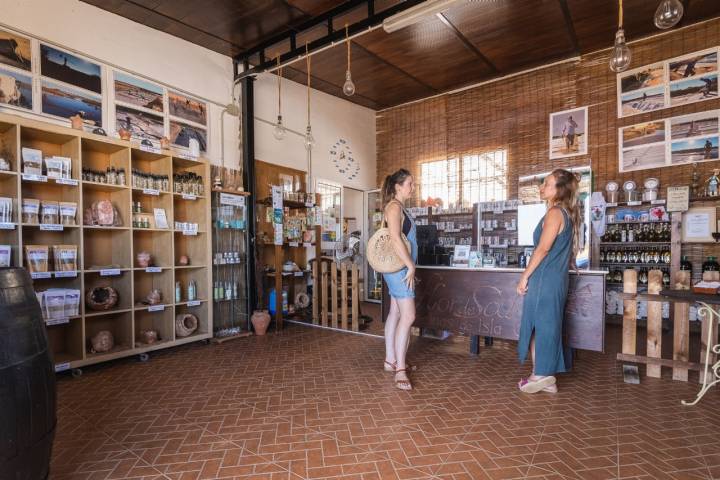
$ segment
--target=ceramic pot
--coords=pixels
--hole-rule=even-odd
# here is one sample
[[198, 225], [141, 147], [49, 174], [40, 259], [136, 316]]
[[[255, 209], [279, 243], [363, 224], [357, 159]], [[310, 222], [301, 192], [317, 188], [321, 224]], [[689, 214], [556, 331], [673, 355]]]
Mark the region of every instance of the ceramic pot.
[[71, 123], [71, 127], [74, 129], [83, 130], [83, 119], [79, 114], [73, 115], [75, 116], [70, 117]]
[[256, 310], [251, 317], [251, 321], [253, 325], [256, 335], [265, 335], [265, 334], [270, 323], [271, 318], [267, 310]]
[[152, 344], [156, 342], [159, 338], [158, 332], [155, 330], [142, 330], [139, 335], [140, 341], [145, 344]]
[[162, 301], [162, 294], [160, 290], [158, 289], [153, 289], [148, 295], [146, 299], [147, 304], [152, 305], [156, 305], [161, 303]]
[[131, 132], [128, 130], [124, 128], [120, 128], [120, 129], [118, 132], [119, 135], [122, 140], [130, 140], [131, 138]]
[[138, 266], [141, 268], [146, 268], [151, 266], [151, 263], [152, 257], [150, 253], [143, 251], [142, 251], [138, 253], [136, 257]]
[[95, 335], [91, 339], [91, 344], [90, 353], [99, 353], [106, 352], [110, 350], [114, 347], [114, 338], [111, 332], [106, 330], [102, 330]]
[[190, 261], [188, 256], [186, 255], [182, 255], [179, 259], [179, 265], [184, 266], [186, 266], [190, 264]]
[[168, 137], [163, 136], [160, 140], [160, 145], [162, 149], [169, 149], [170, 147], [170, 141]]

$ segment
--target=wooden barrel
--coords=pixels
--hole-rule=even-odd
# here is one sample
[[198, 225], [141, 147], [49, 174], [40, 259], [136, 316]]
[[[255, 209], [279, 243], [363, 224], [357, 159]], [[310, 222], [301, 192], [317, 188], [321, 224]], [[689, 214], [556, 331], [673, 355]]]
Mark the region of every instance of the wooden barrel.
[[0, 480], [39, 480], [48, 478], [50, 457], [56, 424], [56, 396], [55, 373], [48, 349], [48, 341], [41, 310], [33, 289], [32, 281], [26, 270], [18, 268], [0, 268]]

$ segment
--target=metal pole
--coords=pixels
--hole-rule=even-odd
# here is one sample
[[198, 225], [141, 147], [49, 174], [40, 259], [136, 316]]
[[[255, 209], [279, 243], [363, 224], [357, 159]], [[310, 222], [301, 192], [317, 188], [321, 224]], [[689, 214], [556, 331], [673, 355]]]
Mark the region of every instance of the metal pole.
[[243, 180], [245, 190], [251, 194], [247, 200], [247, 226], [249, 240], [247, 246], [247, 266], [248, 312], [249, 316], [257, 307], [257, 294], [255, 272], [256, 261], [255, 256], [256, 237], [255, 226], [255, 201], [256, 195], [254, 153], [254, 90], [253, 86], [254, 78], [246, 77], [241, 80], [242, 122], [243, 152]]

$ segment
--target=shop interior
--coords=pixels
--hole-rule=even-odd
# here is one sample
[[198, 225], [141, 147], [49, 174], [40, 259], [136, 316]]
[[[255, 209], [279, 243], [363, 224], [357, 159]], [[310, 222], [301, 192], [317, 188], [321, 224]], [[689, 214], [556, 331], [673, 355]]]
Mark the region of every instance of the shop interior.
[[[0, 450], [0, 479], [152, 479], [705, 479], [720, 478], [720, 459], [713, 442], [720, 420], [720, 324], [720, 3], [716, 0], [204, 0], [0, 0], [0, 345], [0, 380], [9, 444]], [[558, 376], [559, 393], [525, 394], [516, 384], [532, 367], [517, 360], [522, 298], [515, 289], [538, 243], [533, 233], [547, 213], [540, 186], [558, 168], [576, 175], [581, 227], [564, 309], [563, 342], [573, 360], [573, 370]], [[408, 350], [413, 390], [400, 391], [383, 367], [390, 296], [384, 277], [369, 264], [367, 245], [384, 226], [383, 180], [401, 168], [410, 171], [415, 188], [405, 206], [417, 229], [416, 312]]]

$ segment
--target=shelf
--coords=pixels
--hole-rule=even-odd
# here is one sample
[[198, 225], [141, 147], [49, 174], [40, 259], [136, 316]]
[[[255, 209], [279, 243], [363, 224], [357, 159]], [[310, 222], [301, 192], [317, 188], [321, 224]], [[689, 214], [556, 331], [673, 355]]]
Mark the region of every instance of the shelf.
[[50, 232], [54, 231], [61, 232], [65, 229], [75, 229], [80, 227], [80, 225], [73, 225], [51, 224], [40, 224], [26, 223], [22, 223], [21, 226], [31, 228], [39, 228], [42, 226], [61, 226], [63, 227], [62, 231], [61, 229], [54, 230], [56, 229], [47, 229], [42, 231], [50, 231]]
[[[173, 194], [171, 192], [159, 190], [150, 189], [146, 189], [134, 187], [133, 186], [132, 191], [135, 193], [141, 194], [141, 195], [158, 197], [160, 196], [169, 195]], [[154, 193], [149, 193], [152, 192]]]
[[95, 182], [87, 181], [82, 181], [83, 188], [94, 190], [108, 192], [112, 192], [129, 189], [129, 187], [122, 185], [116, 185], [104, 183]]
[[650, 220], [646, 221], [627, 221], [611, 222], [607, 222], [606, 225], [617, 225], [640, 224], [652, 224], [671, 223], [670, 220]]
[[177, 270], [184, 269], [198, 269], [205, 268], [208, 266], [204, 265], [187, 265], [181, 266], [175, 265], [177, 266], [171, 267]]
[[9, 170], [0, 170], [0, 177], [3, 176], [17, 176], [18, 174], [17, 172]]
[[134, 311], [149, 311], [150, 308], [163, 306], [164, 308], [163, 310], [159, 310], [151, 312], [149, 313], [161, 312], [166, 311], [173, 308], [173, 304], [171, 303], [169, 304], [147, 305], [135, 305], [133, 308]]
[[[300, 209], [301, 208], [312, 208], [318, 205], [313, 203], [308, 202], [307, 204], [303, 202], [293, 201], [283, 199], [283, 207], [294, 208]], [[272, 204], [272, 199], [266, 198], [267, 199], [257, 200], [256, 204], [260, 205], [271, 206]]]
[[249, 196], [251, 195], [249, 192], [232, 190], [228, 189], [220, 189], [214, 188], [213, 187], [212, 192], [223, 193], [245, 196]]
[[224, 299], [214, 299], [213, 302], [216, 303], [232, 302], [239, 301], [246, 301], [246, 299], [242, 298], [230, 299], [226, 299], [222, 298]]
[[93, 269], [83, 270], [83, 273], [98, 274], [99, 274], [104, 271], [115, 270], [122, 272], [130, 271], [132, 269], [126, 267], [116, 268], [108, 267], [110, 268], [100, 269]]
[[606, 207], [609, 208], [627, 207], [647, 205], [656, 205], [661, 206], [666, 204], [666, 199], [655, 199], [657, 200], [648, 201], [642, 200], [640, 201], [628, 202], [606, 203]]
[[132, 228], [133, 232], [173, 232], [173, 230], [168, 228], [167, 229], [155, 228], [138, 228], [134, 227]]
[[628, 246], [645, 245], [649, 246], [656, 245], [670, 245], [671, 243], [670, 241], [662, 242], [603, 242], [599, 242], [601, 247], [605, 245], [622, 246]]
[[709, 196], [701, 196], [699, 197], [691, 198], [690, 201], [693, 202], [697, 202], [716, 201], [720, 201], [720, 196], [713, 196], [715, 197]]
[[109, 309], [111, 310], [100, 311], [96, 311], [90, 310], [86, 311], [85, 316], [87, 318], [91, 318], [114, 314], [127, 313], [132, 311], [132, 309]]
[[112, 226], [99, 226], [87, 225], [83, 225], [83, 229], [94, 230], [108, 230], [125, 231], [130, 230], [130, 227], [116, 226], [118, 227]]
[[[167, 266], [158, 266], [154, 265], [151, 267], [146, 267], [148, 268], [154, 268], [156, 267], [161, 269], [163, 271], [159, 272], [147, 272], [151, 274], [156, 273], [162, 273], [166, 271], [167, 270], [171, 270], [177, 267]], [[145, 272], [147, 271], [145, 267], [135, 267], [131, 269], [134, 271]]]
[[[293, 248], [305, 248], [313, 246], [317, 245], [316, 244], [316, 242], [285, 242], [281, 245], [283, 246], [287, 246]], [[264, 245], [269, 246], [274, 246], [276, 245], [272, 242], [265, 242]], [[294, 245], [296, 243], [298, 245]], [[293, 244], [292, 246], [291, 243], [293, 243]]]
[[649, 266], [661, 268], [670, 268], [672, 264], [658, 263], [639, 263], [624, 262], [626, 263], [618, 262], [599, 262], [600, 266], [623, 266], [632, 267], [636, 266], [645, 267], [649, 267]]
[[[282, 273], [282, 277], [297, 277], [299, 278], [312, 273], [313, 272], [307, 271], [299, 271], [297, 272], [284, 272]], [[274, 278], [276, 276], [276, 272], [267, 272], [266, 271], [265, 276], [272, 277]], [[296, 275], [296, 273], [298, 273], [301, 275]]]
[[190, 306], [197, 306], [200, 304], [206, 303], [209, 301], [205, 299], [197, 299], [199, 300], [191, 301], [183, 301], [175, 303], [175, 306], [188, 306], [189, 303], [193, 303], [195, 304]]
[[[174, 191], [173, 196], [177, 197], [180, 199], [188, 201], [195, 201], [200, 199], [204, 199], [207, 197], [200, 195], [187, 194], [175, 192]], [[185, 196], [193, 197], [195, 198], [185, 198]]]

